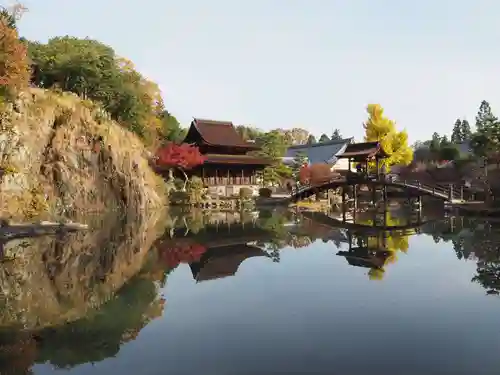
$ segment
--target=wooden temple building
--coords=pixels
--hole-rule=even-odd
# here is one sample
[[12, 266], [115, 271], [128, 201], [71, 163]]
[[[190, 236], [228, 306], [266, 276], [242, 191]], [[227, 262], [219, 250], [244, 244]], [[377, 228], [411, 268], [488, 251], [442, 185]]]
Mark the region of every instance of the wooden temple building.
[[204, 164], [192, 170], [188, 174], [200, 177], [209, 190], [209, 193], [224, 196], [238, 195], [241, 188], [246, 187], [257, 193], [259, 187], [258, 172], [270, 164], [270, 160], [252, 155], [260, 149], [255, 143], [245, 141], [237, 131], [232, 122], [215, 121], [195, 118], [191, 123], [183, 143], [189, 143], [197, 146], [202, 154], [207, 158]]

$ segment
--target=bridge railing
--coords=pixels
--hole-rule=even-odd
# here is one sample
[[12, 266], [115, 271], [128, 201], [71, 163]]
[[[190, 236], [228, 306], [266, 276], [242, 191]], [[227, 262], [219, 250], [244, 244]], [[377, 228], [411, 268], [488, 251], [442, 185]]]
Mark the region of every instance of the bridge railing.
[[292, 188], [291, 195], [294, 196], [313, 188], [318, 187], [319, 187], [335, 182], [342, 181], [345, 179], [341, 176], [335, 176], [335, 177], [323, 180], [324, 181], [318, 181], [312, 184], [301, 184], [300, 186]]
[[[405, 186], [427, 192], [431, 195], [438, 197], [449, 199], [462, 199], [464, 186], [463, 185], [445, 184], [431, 184], [423, 183], [417, 180], [402, 180], [398, 178], [386, 176], [379, 178], [372, 176], [366, 176], [368, 181], [393, 184], [396, 185]], [[336, 177], [312, 184], [306, 184], [293, 188], [291, 194], [293, 197], [316, 187], [320, 187], [336, 182], [344, 180], [346, 178], [337, 176]], [[362, 185], [362, 182], [358, 183]]]
[[463, 185], [457, 186], [453, 184], [426, 184], [416, 180], [396, 180], [392, 183], [400, 184], [404, 186], [412, 187], [430, 193], [431, 195], [445, 197], [449, 199], [463, 199]]

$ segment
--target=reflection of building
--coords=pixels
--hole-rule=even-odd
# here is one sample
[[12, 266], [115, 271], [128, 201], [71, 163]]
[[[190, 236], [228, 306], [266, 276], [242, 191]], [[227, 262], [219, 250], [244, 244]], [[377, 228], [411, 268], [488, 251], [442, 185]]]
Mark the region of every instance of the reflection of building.
[[226, 122], [198, 119], [194, 119], [183, 142], [193, 144], [199, 147], [200, 151], [207, 158], [204, 164], [192, 170], [190, 174], [200, 177], [211, 193], [219, 195], [228, 195], [239, 194], [239, 190], [243, 187], [248, 187], [255, 191], [258, 189], [257, 172], [270, 164], [269, 160], [247, 154], [260, 149], [255, 143], [247, 142], [240, 136], [231, 122]]
[[206, 225], [195, 234], [191, 232], [185, 237], [185, 229], [179, 228], [174, 231], [174, 238], [166, 238], [158, 242], [157, 248], [167, 253], [179, 247], [180, 244], [190, 241], [204, 247], [205, 250], [200, 257], [189, 260], [193, 278], [197, 281], [203, 281], [221, 278], [234, 275], [243, 261], [249, 258], [259, 256], [267, 256], [267, 253], [258, 247], [249, 244], [258, 242], [265, 243], [274, 236], [271, 232], [260, 227], [253, 222], [241, 223], [229, 223], [221, 224], [217, 223]]
[[339, 251], [337, 255], [345, 257], [349, 265], [358, 267], [382, 269], [390, 255], [388, 252], [382, 251], [376, 251], [370, 250], [366, 248], [359, 248], [357, 249], [353, 249], [349, 251]]
[[211, 247], [204, 253], [199, 262], [191, 263], [190, 266], [194, 279], [198, 282], [212, 280], [222, 278], [229, 276], [234, 276], [242, 262], [252, 257], [262, 256], [267, 257], [267, 254], [261, 249], [257, 247], [245, 244], [235, 244], [235, 245], [216, 247]]
[[345, 258], [349, 265], [356, 267], [368, 268], [370, 272], [368, 272], [370, 279], [382, 279], [385, 271], [384, 267], [391, 261], [395, 261], [394, 252], [387, 249], [386, 237], [388, 232], [381, 232], [374, 236], [365, 236], [359, 233], [348, 232], [348, 251], [339, 251], [336, 255], [345, 257]]

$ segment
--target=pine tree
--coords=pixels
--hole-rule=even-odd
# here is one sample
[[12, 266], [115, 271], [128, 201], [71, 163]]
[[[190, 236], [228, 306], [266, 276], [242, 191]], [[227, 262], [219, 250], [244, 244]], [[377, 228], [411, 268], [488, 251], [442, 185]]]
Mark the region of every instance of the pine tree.
[[308, 164], [308, 158], [306, 153], [302, 152], [298, 152], [294, 157], [291, 169], [292, 169], [292, 175], [295, 180], [295, 181], [299, 181], [299, 174], [302, 167]]
[[463, 140], [462, 137], [462, 121], [459, 119], [457, 119], [455, 123], [452, 131], [451, 140], [452, 143], [459, 143]]
[[342, 139], [342, 135], [340, 133], [339, 129], [335, 129], [333, 133], [332, 132], [331, 140], [333, 141], [337, 140], [341, 140]]
[[464, 119], [462, 121], [460, 129], [461, 139], [462, 143], [463, 142], [471, 139], [472, 133], [470, 125], [468, 121]]
[[429, 151], [430, 149], [432, 159], [437, 159], [440, 151], [441, 136], [436, 132], [434, 132], [431, 139], [429, 146]]
[[439, 146], [440, 149], [450, 145], [450, 141], [448, 139], [446, 135], [445, 135], [441, 138]]
[[474, 153], [479, 156], [490, 156], [496, 153], [500, 150], [500, 123], [497, 117], [493, 114], [490, 106], [487, 101], [482, 101], [476, 119], [476, 126], [477, 130], [476, 134], [472, 137], [471, 144]]
[[478, 113], [476, 116], [476, 127], [477, 131], [481, 133], [487, 127], [491, 126], [491, 124], [497, 123], [498, 119], [493, 113], [489, 103], [487, 101], [483, 100], [480, 105]]
[[314, 135], [312, 134], [310, 134], [307, 141], [307, 144], [314, 144], [316, 143], [316, 139]]

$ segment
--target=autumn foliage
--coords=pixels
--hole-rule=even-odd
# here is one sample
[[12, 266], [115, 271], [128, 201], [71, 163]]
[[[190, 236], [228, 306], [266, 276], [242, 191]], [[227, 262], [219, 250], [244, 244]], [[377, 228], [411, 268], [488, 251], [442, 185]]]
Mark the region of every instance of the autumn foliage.
[[317, 184], [328, 181], [339, 174], [331, 171], [331, 167], [327, 164], [321, 163], [316, 164], [308, 165], [303, 165], [299, 171], [299, 179], [300, 183], [305, 184]]
[[188, 170], [204, 163], [206, 157], [200, 153], [198, 147], [185, 143], [181, 144], [177, 144], [170, 142], [158, 150], [156, 156], [156, 164], [159, 166], [174, 168], [179, 168], [183, 170]]
[[162, 263], [170, 269], [176, 268], [179, 264], [183, 263], [187, 264], [199, 261], [202, 255], [206, 252], [207, 248], [205, 246], [189, 241], [183, 241], [181, 240], [170, 243], [165, 244], [159, 248], [160, 256]]
[[5, 11], [0, 14], [0, 95], [13, 94], [24, 87], [28, 86], [31, 74], [31, 71], [27, 55], [27, 49], [24, 43], [19, 40], [18, 31], [12, 26], [12, 20]]

